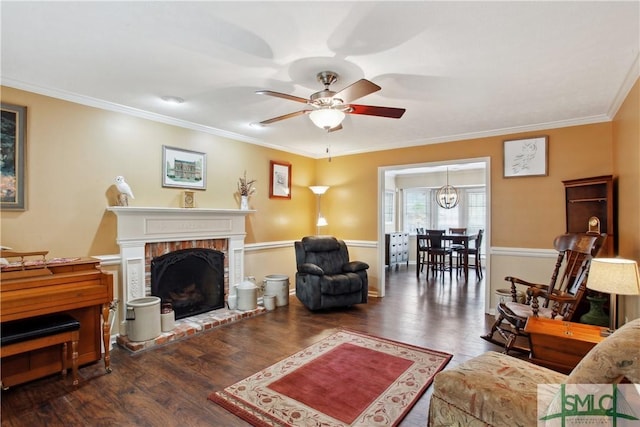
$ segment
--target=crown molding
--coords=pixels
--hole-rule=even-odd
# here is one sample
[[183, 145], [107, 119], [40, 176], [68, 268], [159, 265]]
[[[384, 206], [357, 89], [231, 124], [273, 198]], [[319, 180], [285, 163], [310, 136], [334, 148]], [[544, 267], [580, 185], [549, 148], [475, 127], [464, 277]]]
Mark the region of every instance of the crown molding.
[[100, 109], [124, 114], [157, 122], [201, 132], [229, 139], [261, 146], [306, 157], [317, 158], [316, 156], [305, 151], [295, 150], [281, 146], [267, 143], [261, 140], [232, 132], [179, 119], [98, 99], [71, 92], [36, 85], [9, 78], [1, 78], [0, 83], [5, 86], [75, 103]]

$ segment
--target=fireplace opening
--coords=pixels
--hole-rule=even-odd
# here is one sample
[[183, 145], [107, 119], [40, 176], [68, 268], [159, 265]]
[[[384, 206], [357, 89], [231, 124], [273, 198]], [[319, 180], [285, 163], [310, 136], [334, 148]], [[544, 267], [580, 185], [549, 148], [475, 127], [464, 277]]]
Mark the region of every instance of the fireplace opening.
[[187, 317], [224, 307], [224, 253], [216, 250], [203, 248], [191, 248], [178, 250], [153, 258], [150, 265], [151, 275], [151, 293], [161, 299], [161, 303], [172, 303], [176, 319]]

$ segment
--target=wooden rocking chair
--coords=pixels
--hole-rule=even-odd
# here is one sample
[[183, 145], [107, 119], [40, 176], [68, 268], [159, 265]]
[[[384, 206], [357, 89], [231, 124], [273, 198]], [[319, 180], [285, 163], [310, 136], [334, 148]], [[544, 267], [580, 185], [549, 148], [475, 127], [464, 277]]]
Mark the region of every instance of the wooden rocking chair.
[[[591, 259], [596, 256], [602, 247], [607, 234], [587, 233], [570, 233], [555, 237], [554, 248], [559, 252], [549, 285], [536, 284], [514, 277], [508, 276], [504, 278], [511, 283], [512, 301], [499, 304], [497, 308], [499, 315], [488, 334], [480, 337], [486, 340], [499, 345], [504, 345], [506, 355], [511, 350], [530, 352], [529, 348], [516, 346], [516, 340], [518, 336], [526, 336], [524, 329], [528, 318], [532, 316], [570, 321], [586, 289], [586, 280]], [[527, 286], [525, 303], [517, 302], [517, 285]], [[497, 332], [504, 341], [497, 340], [494, 336]]]

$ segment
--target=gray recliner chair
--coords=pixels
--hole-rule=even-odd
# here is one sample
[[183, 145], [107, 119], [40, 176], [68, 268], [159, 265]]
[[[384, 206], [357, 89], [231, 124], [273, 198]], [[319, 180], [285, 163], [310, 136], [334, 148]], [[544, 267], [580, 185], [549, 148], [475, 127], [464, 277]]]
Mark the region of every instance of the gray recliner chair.
[[342, 307], [367, 302], [368, 292], [368, 278], [367, 271], [369, 265], [360, 261], [350, 261], [347, 246], [343, 241], [330, 236], [308, 236], [299, 241], [294, 242], [297, 269], [296, 278], [296, 296], [309, 310], [316, 310], [337, 307]]

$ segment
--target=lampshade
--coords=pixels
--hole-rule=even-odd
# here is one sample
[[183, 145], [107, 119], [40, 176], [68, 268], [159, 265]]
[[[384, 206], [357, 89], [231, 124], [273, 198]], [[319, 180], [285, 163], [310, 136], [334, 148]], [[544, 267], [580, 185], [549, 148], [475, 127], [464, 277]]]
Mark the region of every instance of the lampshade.
[[632, 260], [617, 258], [594, 258], [591, 262], [586, 287], [599, 292], [622, 295], [636, 295], [640, 294], [640, 276], [637, 263]]
[[312, 111], [309, 116], [313, 123], [318, 127], [322, 129], [329, 130], [341, 124], [341, 123], [345, 117], [345, 113], [339, 110], [334, 109], [330, 108], [323, 108]]
[[327, 220], [320, 214], [318, 218], [317, 223], [316, 222], [317, 227], [327, 226], [328, 224]]
[[329, 186], [311, 186], [309, 187], [313, 193], [317, 195], [321, 195], [325, 193], [329, 188]]

